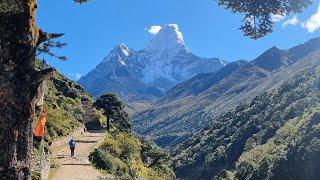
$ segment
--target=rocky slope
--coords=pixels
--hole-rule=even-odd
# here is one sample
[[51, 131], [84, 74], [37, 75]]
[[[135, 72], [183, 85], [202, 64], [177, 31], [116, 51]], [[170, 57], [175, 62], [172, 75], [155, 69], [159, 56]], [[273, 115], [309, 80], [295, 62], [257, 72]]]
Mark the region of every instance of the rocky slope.
[[[44, 97], [44, 104], [45, 108], [48, 112], [48, 117], [46, 125], [46, 138], [49, 142], [53, 140], [62, 136], [66, 136], [78, 128], [84, 125], [85, 126], [89, 123], [96, 122], [98, 123], [96, 128], [100, 127], [99, 120], [100, 116], [99, 111], [92, 107], [92, 103], [94, 102], [94, 98], [85, 92], [84, 88], [75, 82], [67, 78], [62, 74], [56, 72], [53, 78], [47, 81], [47, 85], [48, 93]], [[37, 61], [37, 69], [40, 65], [40, 61]], [[36, 125], [37, 121], [34, 121], [34, 125]], [[91, 114], [88, 113], [89, 110]]]
[[255, 96], [268, 91], [283, 80], [295, 73], [295, 72], [289, 69], [312, 53], [320, 49], [320, 39], [313, 39], [303, 44], [286, 50], [281, 50], [275, 47], [271, 48], [253, 61], [239, 61], [231, 63], [214, 73], [200, 74], [193, 78], [174, 87], [167, 92], [164, 98], [156, 103], [149, 109], [134, 116], [134, 130], [140, 135], [149, 137], [162, 146], [173, 146], [184, 141], [198, 131], [202, 126], [229, 111], [239, 104], [250, 102]]
[[170, 24], [163, 27], [159, 32], [143, 50], [136, 51], [123, 44], [116, 46], [102, 62], [85, 76], [78, 81], [89, 92], [94, 96], [98, 96], [103, 93], [110, 92], [115, 93], [122, 99], [129, 102], [142, 101], [151, 101], [161, 98], [166, 91], [175, 85], [188, 79], [200, 73], [207, 73], [216, 71], [227, 64], [227, 62], [217, 58], [201, 58], [192, 54], [186, 47], [183, 36], [176, 24]]
[[[228, 179], [232, 180], [243, 179], [272, 179], [276, 180], [285, 179], [300, 180], [305, 179], [314, 180], [318, 179], [320, 175], [318, 169], [320, 166], [320, 127], [319, 115], [320, 105], [320, 96], [319, 92], [320, 84], [320, 51], [316, 51], [294, 64], [281, 71], [274, 74], [272, 79], [263, 82], [271, 91], [257, 96], [249, 103], [240, 105], [208, 124], [198, 133], [181, 145], [177, 147], [173, 154], [174, 159], [173, 163], [178, 177], [185, 179]], [[283, 79], [277, 83], [269, 82], [278, 78]], [[274, 85], [269, 86], [270, 83]]]

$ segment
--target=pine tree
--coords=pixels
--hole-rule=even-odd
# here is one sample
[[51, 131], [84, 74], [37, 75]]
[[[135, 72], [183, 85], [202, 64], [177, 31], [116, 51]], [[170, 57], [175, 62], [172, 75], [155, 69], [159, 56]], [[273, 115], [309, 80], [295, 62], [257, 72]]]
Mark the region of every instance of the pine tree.
[[244, 13], [245, 15], [243, 21], [243, 25], [239, 28], [243, 31], [244, 35], [254, 39], [257, 39], [263, 37], [269, 33], [273, 31], [274, 22], [272, 20], [272, 15], [286, 15], [292, 13], [299, 13], [312, 4], [312, 0], [218, 0], [218, 4], [224, 6], [225, 8], [230, 10], [234, 13]]
[[123, 110], [124, 108], [122, 104], [122, 102], [117, 99], [116, 95], [112, 94], [103, 94], [105, 95], [101, 95], [99, 99], [98, 98], [94, 104], [95, 107], [103, 110], [104, 111], [104, 115], [107, 116], [107, 130], [110, 131], [110, 123], [111, 119], [113, 120], [113, 124], [114, 124], [122, 131], [129, 131], [131, 130], [131, 126], [129, 122], [129, 118], [127, 113]]

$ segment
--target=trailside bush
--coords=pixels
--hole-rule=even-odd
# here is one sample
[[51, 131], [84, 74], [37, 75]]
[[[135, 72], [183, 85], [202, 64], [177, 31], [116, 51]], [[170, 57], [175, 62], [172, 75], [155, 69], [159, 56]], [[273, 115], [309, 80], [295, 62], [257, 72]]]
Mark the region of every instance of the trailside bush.
[[106, 133], [104, 141], [97, 149], [90, 153], [89, 160], [96, 168], [100, 169], [109, 174], [115, 175], [119, 179], [166, 179], [170, 180], [176, 178], [174, 173], [162, 160], [163, 156], [159, 149], [155, 149], [155, 147], [150, 144], [146, 150], [146, 144], [137, 138], [132, 135], [128, 133], [123, 132], [119, 132], [112, 135], [110, 133]]
[[98, 169], [100, 169], [104, 170], [108, 173], [112, 174], [116, 174], [120, 176], [127, 174], [129, 171], [128, 166], [122, 161], [118, 158], [113, 156], [108, 152], [103, 150], [104, 149], [97, 148], [92, 152], [90, 153], [89, 158], [90, 162]]
[[98, 148], [96, 149], [94, 149], [94, 151], [90, 153], [89, 158], [90, 162], [95, 165], [98, 169], [101, 169], [106, 170], [111, 172], [115, 172], [115, 167], [113, 162], [112, 157], [109, 153], [107, 153], [104, 151]]
[[115, 155], [116, 156], [120, 156], [122, 152], [122, 149], [120, 148], [119, 141], [116, 141], [110, 134], [106, 134], [104, 140], [103, 145], [102, 143], [101, 148], [106, 150]]
[[120, 158], [120, 157], [124, 159], [125, 160], [129, 159], [133, 157], [136, 157], [140, 155], [141, 147], [141, 143], [138, 139], [134, 137], [129, 134], [125, 133], [120, 133], [114, 136], [114, 137], [109, 134], [106, 134], [103, 144], [102, 143], [101, 148], [106, 150], [110, 152], [112, 154]]
[[128, 134], [119, 134], [116, 139], [120, 142], [120, 148], [122, 149], [122, 153], [121, 156], [126, 159], [128, 159], [139, 156], [140, 155], [141, 147], [141, 142], [136, 138]]

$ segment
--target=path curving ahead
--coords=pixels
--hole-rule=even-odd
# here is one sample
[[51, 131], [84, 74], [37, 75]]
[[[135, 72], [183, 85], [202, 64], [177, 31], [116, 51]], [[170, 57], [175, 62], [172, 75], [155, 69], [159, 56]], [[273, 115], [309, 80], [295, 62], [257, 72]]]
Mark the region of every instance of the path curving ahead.
[[79, 137], [75, 138], [76, 142], [77, 142], [75, 152], [75, 157], [70, 157], [70, 151], [68, 147], [64, 146], [59, 149], [53, 150], [52, 155], [54, 163], [58, 165], [58, 167], [51, 170], [50, 180], [96, 180], [101, 179], [100, 172], [92, 166], [88, 159], [88, 156], [92, 150], [103, 138], [104, 133], [99, 133], [87, 132]]

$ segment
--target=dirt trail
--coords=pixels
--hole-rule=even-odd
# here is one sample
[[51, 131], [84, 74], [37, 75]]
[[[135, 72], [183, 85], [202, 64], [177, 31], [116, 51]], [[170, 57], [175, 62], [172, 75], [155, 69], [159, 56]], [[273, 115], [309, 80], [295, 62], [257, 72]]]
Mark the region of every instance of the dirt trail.
[[75, 152], [75, 157], [71, 158], [70, 155], [70, 151], [67, 145], [59, 149], [53, 150], [53, 160], [58, 166], [57, 168], [53, 168], [49, 179], [54, 180], [94, 180], [101, 179], [101, 175], [100, 175], [99, 171], [92, 167], [88, 159], [88, 156], [91, 151], [99, 142], [103, 138], [104, 133], [93, 133], [87, 132], [79, 137], [75, 138], [76, 142], [77, 142]]

